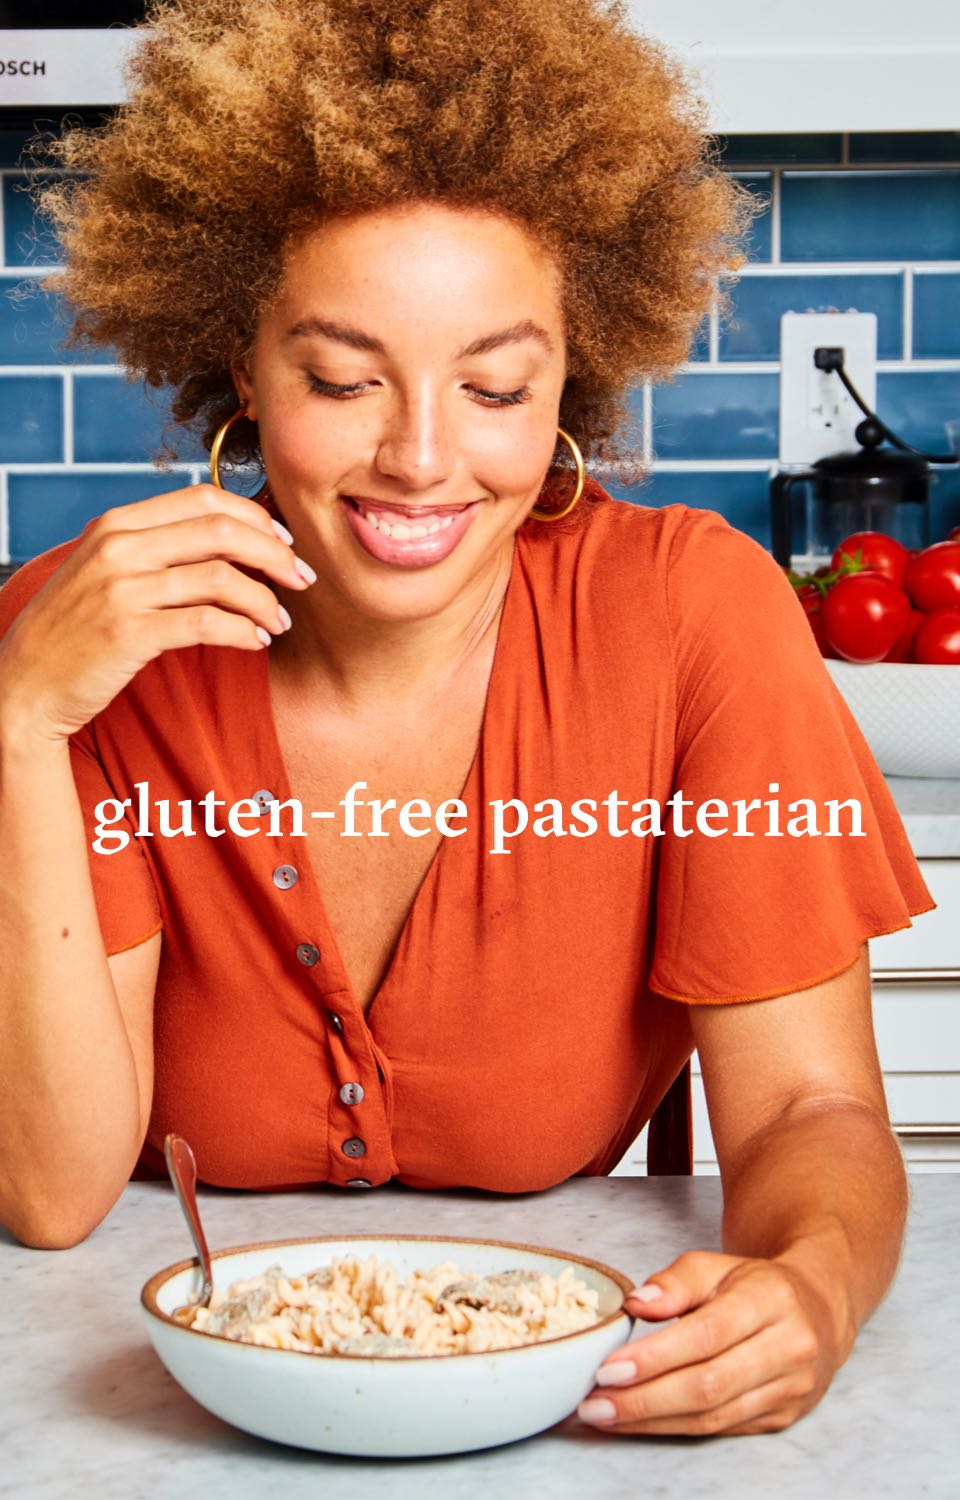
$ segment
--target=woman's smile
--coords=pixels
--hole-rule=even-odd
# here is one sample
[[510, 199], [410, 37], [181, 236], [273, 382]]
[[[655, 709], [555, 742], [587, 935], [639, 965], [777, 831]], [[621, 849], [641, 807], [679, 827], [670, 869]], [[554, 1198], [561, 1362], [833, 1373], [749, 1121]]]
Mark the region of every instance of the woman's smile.
[[400, 568], [424, 567], [440, 562], [452, 553], [468, 530], [479, 505], [479, 501], [459, 506], [409, 506], [340, 495], [347, 521], [353, 535], [364, 550], [379, 561]]

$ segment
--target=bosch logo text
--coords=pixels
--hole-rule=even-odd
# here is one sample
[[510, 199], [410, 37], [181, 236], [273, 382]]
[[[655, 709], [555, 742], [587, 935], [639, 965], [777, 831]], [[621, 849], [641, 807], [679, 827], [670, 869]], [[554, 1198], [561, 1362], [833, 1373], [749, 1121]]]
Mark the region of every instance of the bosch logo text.
[[0, 59], [0, 76], [40, 76], [46, 74], [46, 61], [34, 59], [17, 60], [13, 59]]

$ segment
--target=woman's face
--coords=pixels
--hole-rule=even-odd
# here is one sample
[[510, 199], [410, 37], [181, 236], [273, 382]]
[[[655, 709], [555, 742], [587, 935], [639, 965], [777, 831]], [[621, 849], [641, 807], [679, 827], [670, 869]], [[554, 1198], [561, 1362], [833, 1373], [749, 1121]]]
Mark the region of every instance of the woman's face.
[[265, 468], [275, 498], [301, 552], [333, 590], [364, 616], [384, 620], [427, 618], [498, 575], [516, 530], [536, 500], [553, 454], [566, 364], [559, 273], [554, 262], [520, 228], [491, 213], [421, 204], [327, 222], [290, 250], [280, 295], [261, 316], [249, 364], [234, 371], [238, 389], [258, 425]]

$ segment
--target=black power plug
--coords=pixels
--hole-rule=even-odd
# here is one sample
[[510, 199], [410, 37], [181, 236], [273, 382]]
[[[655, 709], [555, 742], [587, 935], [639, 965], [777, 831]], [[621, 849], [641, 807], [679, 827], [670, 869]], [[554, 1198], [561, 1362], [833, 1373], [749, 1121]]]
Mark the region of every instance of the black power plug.
[[844, 367], [844, 358], [845, 352], [842, 347], [817, 347], [814, 352], [814, 364], [816, 368], [825, 371], [842, 371]]

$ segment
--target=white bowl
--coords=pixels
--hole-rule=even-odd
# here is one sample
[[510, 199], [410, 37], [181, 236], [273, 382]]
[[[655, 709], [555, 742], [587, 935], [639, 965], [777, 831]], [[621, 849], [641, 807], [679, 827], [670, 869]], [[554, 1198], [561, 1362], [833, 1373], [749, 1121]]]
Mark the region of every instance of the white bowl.
[[867, 665], [826, 658], [826, 666], [854, 716], [881, 771], [889, 775], [935, 778], [960, 777], [960, 666], [883, 662]]
[[201, 1277], [196, 1260], [183, 1261], [156, 1273], [143, 1287], [141, 1298], [152, 1343], [169, 1372], [194, 1399], [223, 1420], [256, 1435], [302, 1448], [368, 1457], [413, 1457], [468, 1451], [511, 1442], [538, 1433], [568, 1416], [593, 1387], [598, 1364], [630, 1336], [631, 1320], [622, 1303], [635, 1283], [614, 1269], [576, 1255], [509, 1242], [398, 1236], [275, 1241], [214, 1253], [214, 1284], [223, 1291], [234, 1281], [256, 1276], [277, 1262], [291, 1275], [312, 1270], [339, 1256], [376, 1257], [395, 1266], [401, 1276], [454, 1259], [462, 1270], [489, 1274], [517, 1267], [557, 1276], [566, 1264], [599, 1296], [599, 1323], [545, 1342], [492, 1352], [389, 1359], [357, 1355], [324, 1355], [255, 1346], [183, 1326], [172, 1319], [173, 1310], [199, 1295]]

